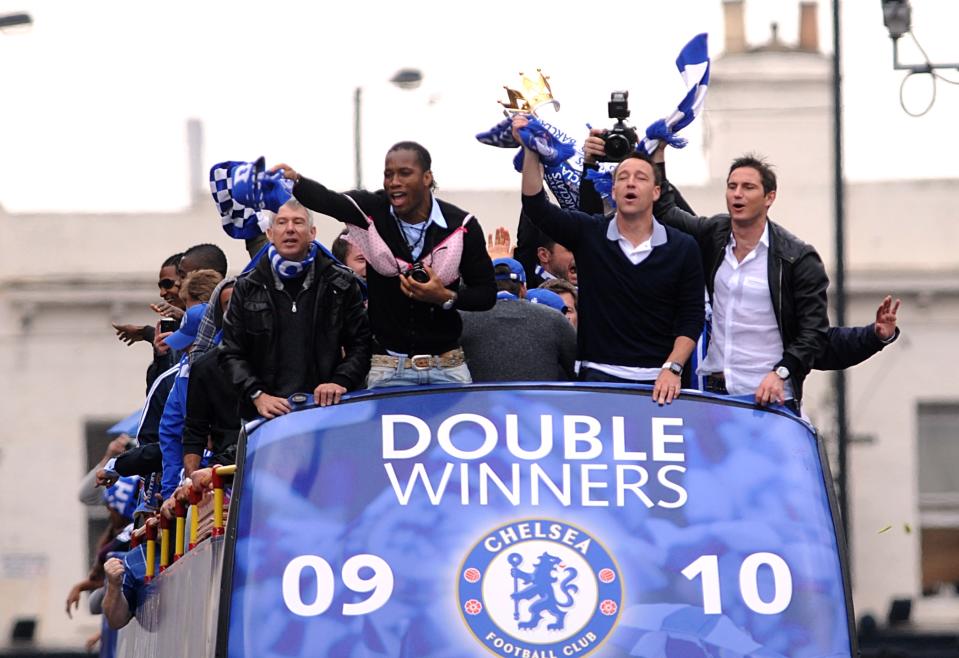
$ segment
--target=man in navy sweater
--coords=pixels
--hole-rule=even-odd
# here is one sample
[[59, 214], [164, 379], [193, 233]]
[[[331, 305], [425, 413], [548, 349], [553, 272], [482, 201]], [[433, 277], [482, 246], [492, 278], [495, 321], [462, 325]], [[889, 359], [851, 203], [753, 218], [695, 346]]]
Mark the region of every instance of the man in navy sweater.
[[[687, 235], [659, 223], [652, 215], [652, 206], [659, 196], [658, 171], [647, 157], [636, 155], [623, 160], [614, 171], [613, 197], [618, 207], [613, 218], [562, 209], [548, 201], [543, 190], [542, 167], [538, 155], [527, 148], [524, 153], [522, 188], [523, 211], [536, 226], [575, 255], [580, 293], [578, 338], [578, 356], [581, 361], [580, 379], [586, 381], [609, 381], [653, 384], [653, 401], [669, 404], [680, 392], [682, 371], [694, 348], [704, 323], [703, 292], [704, 279], [698, 245]], [[518, 114], [513, 121], [513, 136], [522, 144], [518, 131], [528, 123], [528, 117]]]

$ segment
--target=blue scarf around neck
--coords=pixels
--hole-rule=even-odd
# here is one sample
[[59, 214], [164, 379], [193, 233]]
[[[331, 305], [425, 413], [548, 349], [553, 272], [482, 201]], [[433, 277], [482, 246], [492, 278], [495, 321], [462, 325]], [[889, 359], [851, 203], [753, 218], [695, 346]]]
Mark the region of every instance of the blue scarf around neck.
[[318, 251], [318, 246], [316, 242], [311, 242], [307, 256], [301, 261], [294, 261], [283, 258], [277, 251], [274, 245], [270, 244], [268, 248], [268, 255], [272, 268], [282, 280], [288, 280], [297, 278], [303, 275], [314, 261]]

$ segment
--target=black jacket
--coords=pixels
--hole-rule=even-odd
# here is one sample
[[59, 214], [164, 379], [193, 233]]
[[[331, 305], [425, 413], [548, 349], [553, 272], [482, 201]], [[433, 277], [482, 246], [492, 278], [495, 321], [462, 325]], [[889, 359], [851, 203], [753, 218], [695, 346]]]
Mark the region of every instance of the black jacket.
[[[302, 366], [304, 380], [309, 372], [315, 373], [316, 381], [304, 381], [304, 392], [310, 392], [320, 383], [333, 382], [352, 390], [362, 387], [370, 367], [371, 355], [369, 324], [359, 287], [350, 271], [337, 265], [321, 252], [313, 264], [313, 285], [316, 294], [309, 297], [314, 301], [311, 308], [301, 307], [300, 312], [312, 315], [311, 340], [304, 347]], [[277, 350], [276, 333], [280, 315], [276, 307], [275, 295], [286, 293], [277, 291], [269, 259], [262, 257], [254, 269], [238, 278], [224, 322], [222, 343], [218, 351], [220, 365], [226, 372], [240, 399], [240, 414], [242, 418], [253, 418], [257, 415], [250, 396], [258, 390], [275, 395]], [[291, 373], [284, 373], [284, 377], [290, 378]]]
[[[797, 401], [801, 401], [803, 380], [827, 345], [827, 333], [829, 326], [827, 307], [828, 278], [821, 260], [815, 249], [772, 221], [768, 220], [770, 242], [767, 272], [773, 307], [784, 348], [782, 359], [773, 367], [786, 366], [792, 374], [790, 378]], [[654, 208], [654, 214], [660, 222], [686, 232], [695, 238], [701, 251], [708, 293], [712, 300], [715, 275], [723, 261], [725, 249], [731, 235], [731, 220], [728, 214], [716, 215], [710, 218], [698, 217], [679, 208], [676, 204], [672, 185], [664, 179], [661, 195]]]
[[[496, 288], [491, 261], [486, 251], [485, 236], [477, 220], [458, 207], [436, 199], [449, 227], [445, 229], [433, 223], [426, 231], [421, 255], [426, 254], [462, 225], [466, 230], [460, 262], [461, 281], [466, 285], [458, 288], [459, 280], [447, 287], [459, 293], [453, 309], [445, 310], [433, 304], [410, 300], [403, 293], [397, 276], [384, 276], [368, 265], [367, 276], [370, 322], [379, 353], [384, 349], [403, 354], [440, 354], [458, 347], [463, 324], [457, 311], [483, 311], [492, 308], [496, 300]], [[393, 254], [409, 262], [414, 260], [397, 224], [390, 211], [389, 199], [383, 190], [376, 192], [356, 190], [343, 194], [331, 191], [318, 182], [301, 177], [293, 188], [294, 196], [306, 207], [364, 229], [368, 228], [368, 216]]]
[[201, 355], [191, 364], [182, 442], [184, 455], [189, 454], [202, 455], [209, 438], [212, 445], [213, 463], [227, 465], [235, 463], [235, 450], [240, 424], [237, 395], [226, 373], [219, 367], [217, 350], [212, 350]]

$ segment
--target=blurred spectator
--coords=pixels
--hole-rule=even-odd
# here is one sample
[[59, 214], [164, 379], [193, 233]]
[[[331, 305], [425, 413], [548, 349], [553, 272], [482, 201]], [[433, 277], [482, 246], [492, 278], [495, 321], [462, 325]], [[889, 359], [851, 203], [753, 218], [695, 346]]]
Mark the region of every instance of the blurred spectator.
[[462, 344], [474, 382], [501, 381], [563, 381], [572, 379], [576, 348], [576, 335], [570, 324], [551, 309], [526, 302], [525, 271], [519, 262], [511, 258], [501, 258], [494, 261], [494, 274], [499, 291], [497, 302], [492, 310], [481, 312], [461, 312], [463, 323]]
[[[160, 297], [168, 304], [182, 309], [182, 303], [179, 298], [179, 290], [180, 282], [177, 273], [177, 266], [182, 256], [180, 252], [165, 260], [161, 266], [158, 277], [158, 285]], [[153, 342], [155, 328], [149, 325], [113, 324], [119, 341], [131, 345], [139, 341]]]
[[[104, 568], [106, 585], [101, 607], [110, 627], [114, 629], [122, 628], [130, 621], [142, 601], [143, 590], [146, 584], [146, 558], [145, 545], [142, 543], [125, 554], [122, 560], [115, 557], [105, 561]], [[155, 526], [158, 522], [156, 518], [149, 518], [146, 523]]]
[[[199, 467], [204, 450], [209, 445], [212, 453], [211, 463], [225, 465], [234, 463], [236, 443], [240, 426], [237, 395], [226, 373], [219, 366], [219, 355], [214, 349], [193, 360], [190, 367], [190, 383], [187, 391], [186, 414], [182, 439], [184, 475], [188, 477]], [[234, 286], [229, 284], [221, 290], [217, 304], [221, 309], [221, 318], [228, 308]]]
[[569, 310], [562, 297], [550, 290], [542, 288], [538, 288], [529, 291], [526, 296], [530, 303], [536, 305], [541, 305], [554, 310], [565, 316]]
[[211, 295], [212, 299], [220, 302], [208, 304], [206, 312], [201, 320], [190, 356], [190, 363], [194, 362], [202, 355], [221, 343], [224, 314], [232, 295], [236, 277], [227, 277], [220, 282]]
[[348, 224], [351, 240], [360, 246], [366, 257], [370, 320], [374, 338], [374, 357], [367, 383], [369, 387], [440, 383], [469, 383], [470, 377], [460, 345], [461, 320], [457, 310], [480, 311], [493, 307], [496, 292], [482, 229], [473, 215], [435, 197], [430, 153], [421, 145], [414, 142], [399, 142], [386, 153], [383, 190], [375, 192], [356, 190], [341, 195], [298, 173], [286, 164], [276, 166], [294, 183], [293, 195], [308, 207]]
[[[175, 362], [174, 355], [164, 348], [158, 349], [155, 342], [158, 327], [146, 325], [113, 324], [118, 339], [129, 346], [138, 341], [145, 341], [153, 345], [153, 360], [147, 370], [146, 377], [146, 389], [149, 390], [158, 376], [172, 366]], [[165, 260], [161, 266], [158, 278], [159, 295], [169, 307], [178, 313], [169, 317], [182, 317], [183, 304], [179, 296], [180, 280], [176, 270], [183, 254], [177, 253]]]
[[331, 247], [331, 252], [333, 256], [348, 267], [362, 280], [366, 281], [366, 269], [367, 265], [365, 256], [359, 247], [349, 242], [347, 238], [348, 233], [345, 229], [339, 235], [333, 243]]
[[78, 498], [81, 503], [87, 506], [95, 506], [103, 503], [103, 492], [98, 489], [97, 472], [101, 469], [111, 460], [124, 452], [132, 441], [128, 435], [122, 434], [111, 440], [97, 465], [87, 473], [81, 481], [78, 493]]
[[187, 275], [195, 270], [210, 269], [220, 274], [221, 279], [226, 276], [228, 265], [224, 252], [216, 245], [205, 243], [192, 246], [185, 251], [177, 267], [177, 272], [181, 280], [185, 279]]
[[560, 279], [568, 281], [575, 286], [578, 282], [574, 255], [570, 250], [543, 234], [543, 238], [536, 250], [537, 262], [533, 275], [530, 279], [531, 288], [539, 287], [543, 282], [553, 279]]
[[[586, 381], [652, 383], [654, 402], [669, 404], [680, 392], [683, 372], [704, 325], [703, 268], [696, 241], [679, 231], [662, 225], [653, 216], [653, 204], [660, 194], [658, 171], [650, 159], [635, 152], [619, 163], [614, 171], [612, 193], [618, 209], [612, 218], [562, 209], [548, 201], [543, 188], [542, 167], [538, 155], [525, 146], [521, 197], [525, 214], [543, 231], [573, 251], [585, 277], [579, 283], [584, 311], [583, 322], [578, 328], [578, 355], [581, 360], [580, 378]], [[529, 123], [526, 115], [513, 116], [513, 136], [519, 141], [518, 131]]]
[[261, 258], [254, 268], [237, 279], [224, 322], [223, 340], [219, 353], [220, 364], [227, 372], [240, 400], [240, 416], [247, 420], [260, 415], [269, 419], [292, 410], [287, 398], [292, 393], [312, 391], [317, 405], [338, 404], [343, 393], [361, 387], [370, 365], [370, 331], [359, 285], [352, 273], [334, 263], [313, 241], [315, 235], [312, 214], [295, 199], [280, 207], [267, 231], [271, 244], [266, 258]]
[[[164, 406], [159, 428], [159, 440], [162, 457], [162, 485], [161, 492], [164, 500], [172, 494], [180, 480], [180, 472], [183, 466], [182, 436], [190, 371], [187, 355], [196, 335], [206, 304], [190, 296], [188, 289], [184, 288], [185, 296], [191, 300], [181, 327], [165, 339], [168, 345], [184, 353], [180, 363], [180, 368], [173, 382], [172, 388]], [[198, 291], [208, 297], [214, 286], [210, 286], [208, 291], [204, 288]]]
[[575, 286], [571, 283], [562, 279], [549, 279], [541, 284], [539, 288], [551, 291], [559, 295], [562, 299], [566, 308], [564, 314], [575, 329], [578, 325], [578, 292]]
[[100, 493], [100, 502], [108, 509], [109, 523], [97, 541], [97, 551], [87, 578], [75, 584], [71, 589], [66, 600], [66, 610], [68, 617], [72, 618], [72, 610], [78, 608], [81, 592], [97, 590], [103, 583], [103, 566], [108, 552], [116, 550], [127, 550], [130, 536], [132, 515], [136, 502], [136, 493], [139, 482], [139, 478], [122, 478]]

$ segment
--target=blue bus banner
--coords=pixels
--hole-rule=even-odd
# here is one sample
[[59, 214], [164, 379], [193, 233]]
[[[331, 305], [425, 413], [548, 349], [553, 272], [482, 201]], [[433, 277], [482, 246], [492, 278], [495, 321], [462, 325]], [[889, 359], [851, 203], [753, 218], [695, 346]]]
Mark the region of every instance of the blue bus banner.
[[790, 415], [701, 396], [685, 396], [667, 407], [654, 404], [646, 391], [612, 387], [523, 386], [423, 389], [357, 397], [336, 407], [308, 409], [264, 424], [249, 436], [230, 520], [235, 543], [226, 599], [229, 603], [227, 655], [233, 658], [298, 657], [472, 657], [551, 658], [595, 656], [654, 658], [848, 658], [852, 655], [851, 618], [833, 509], [816, 436], [807, 425]]

